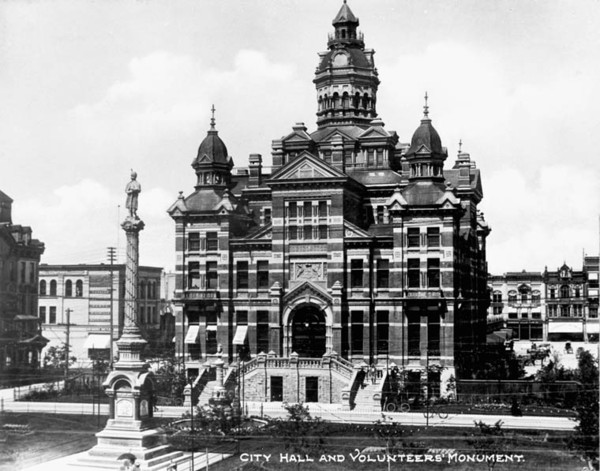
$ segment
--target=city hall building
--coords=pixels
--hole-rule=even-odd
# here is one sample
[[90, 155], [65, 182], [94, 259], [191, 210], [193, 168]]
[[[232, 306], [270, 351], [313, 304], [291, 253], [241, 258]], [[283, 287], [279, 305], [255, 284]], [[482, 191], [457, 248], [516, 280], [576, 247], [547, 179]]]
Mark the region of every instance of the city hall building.
[[[225, 387], [243, 387], [243, 396], [249, 400], [342, 402], [350, 407], [360, 404], [377, 404], [392, 372], [406, 371], [413, 383], [427, 384], [435, 394], [444, 394], [444, 385], [451, 376], [470, 377], [480, 348], [486, 340], [487, 279], [486, 238], [490, 231], [478, 207], [483, 195], [480, 173], [468, 154], [460, 151], [454, 164], [444, 169], [448, 154], [430, 118], [426, 97], [423, 118], [415, 117], [416, 130], [403, 141], [397, 133], [386, 129], [376, 110], [379, 81], [373, 50], [367, 49], [356, 17], [345, 2], [333, 21], [334, 31], [327, 42], [328, 50], [320, 54], [314, 81], [316, 89], [316, 129], [310, 130], [302, 123], [295, 124], [289, 134], [272, 142], [272, 170], [266, 173], [261, 155], [250, 154], [248, 169], [236, 169], [213, 120], [192, 164], [198, 179], [195, 188], [187, 197], [182, 193], [168, 211], [175, 222], [177, 260], [174, 304], [177, 316], [177, 347], [191, 376], [196, 377], [196, 394], [205, 399], [215, 371], [211, 364], [217, 351], [226, 364]], [[376, 371], [376, 380], [359, 389], [366, 373]]]

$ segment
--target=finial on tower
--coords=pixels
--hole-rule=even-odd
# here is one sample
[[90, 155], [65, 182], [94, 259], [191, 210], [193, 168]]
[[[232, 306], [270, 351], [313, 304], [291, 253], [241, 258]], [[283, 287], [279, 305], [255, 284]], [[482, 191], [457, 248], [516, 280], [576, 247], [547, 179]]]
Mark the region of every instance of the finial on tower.
[[425, 102], [424, 107], [424, 118], [427, 119], [428, 119], [428, 114], [429, 110], [428, 103], [428, 94], [426, 90], [424, 98]]
[[211, 108], [211, 112], [212, 114], [210, 123], [211, 129], [215, 129], [215, 108], [214, 103]]
[[458, 154], [461, 154], [462, 152], [462, 139], [459, 140], [459, 145]]

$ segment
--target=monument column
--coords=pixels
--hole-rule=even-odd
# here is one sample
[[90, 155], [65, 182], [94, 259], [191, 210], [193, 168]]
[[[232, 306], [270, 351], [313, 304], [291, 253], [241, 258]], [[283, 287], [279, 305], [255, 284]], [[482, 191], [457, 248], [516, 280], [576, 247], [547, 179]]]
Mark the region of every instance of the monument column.
[[131, 180], [126, 187], [127, 198], [126, 205], [129, 213], [122, 225], [127, 237], [127, 254], [125, 278], [125, 305], [123, 332], [117, 343], [119, 358], [103, 385], [110, 400], [109, 410], [110, 414], [105, 429], [96, 434], [98, 445], [78, 457], [77, 464], [87, 469], [114, 469], [115, 461], [123, 454], [133, 455], [141, 471], [164, 469], [171, 464], [184, 462], [189, 458], [181, 452], [172, 450], [166, 443], [166, 436], [163, 430], [155, 425], [153, 419], [154, 383], [153, 376], [147, 363], [142, 360], [142, 352], [147, 342], [142, 337], [137, 320], [137, 311], [139, 256], [139, 233], [144, 227], [144, 222], [137, 216], [138, 196], [142, 189], [136, 179], [138, 174], [131, 172]]

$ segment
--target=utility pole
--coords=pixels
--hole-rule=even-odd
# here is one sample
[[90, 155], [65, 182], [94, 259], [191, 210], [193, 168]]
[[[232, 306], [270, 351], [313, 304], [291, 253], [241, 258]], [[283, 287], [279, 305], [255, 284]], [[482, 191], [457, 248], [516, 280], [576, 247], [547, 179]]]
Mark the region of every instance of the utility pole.
[[114, 355], [113, 348], [113, 267], [116, 260], [116, 247], [107, 247], [108, 252], [107, 254], [110, 264], [110, 303], [110, 324], [109, 331], [110, 335], [109, 354], [109, 366], [112, 370], [113, 359]]
[[66, 338], [65, 371], [65, 380], [69, 379], [68, 378], [69, 368], [69, 363], [70, 341], [70, 315], [73, 309], [67, 308], [66, 311], [67, 318], [66, 321]]

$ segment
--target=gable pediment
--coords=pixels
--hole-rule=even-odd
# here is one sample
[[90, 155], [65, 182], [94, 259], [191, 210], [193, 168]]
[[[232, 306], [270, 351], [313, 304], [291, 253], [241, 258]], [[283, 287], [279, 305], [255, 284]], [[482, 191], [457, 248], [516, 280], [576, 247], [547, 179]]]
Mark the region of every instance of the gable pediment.
[[325, 305], [328, 305], [332, 303], [332, 298], [328, 293], [318, 286], [309, 281], [307, 281], [295, 287], [283, 297], [284, 303], [293, 304], [300, 304], [304, 302], [309, 303], [313, 303]]
[[355, 138], [339, 129], [334, 129], [328, 134], [327, 134], [320, 139], [320, 142], [329, 142], [341, 138], [345, 140], [349, 140], [353, 141]]
[[360, 238], [370, 238], [372, 237], [369, 233], [355, 225], [344, 219], [344, 237], [349, 238], [357, 237]]
[[280, 169], [272, 176], [271, 181], [294, 180], [320, 179], [333, 178], [344, 178], [347, 176], [342, 173], [322, 160], [317, 158], [307, 151], [300, 154], [296, 159]]
[[359, 139], [375, 138], [379, 138], [381, 137], [386, 138], [390, 137], [390, 134], [381, 127], [371, 127], [359, 136]]

